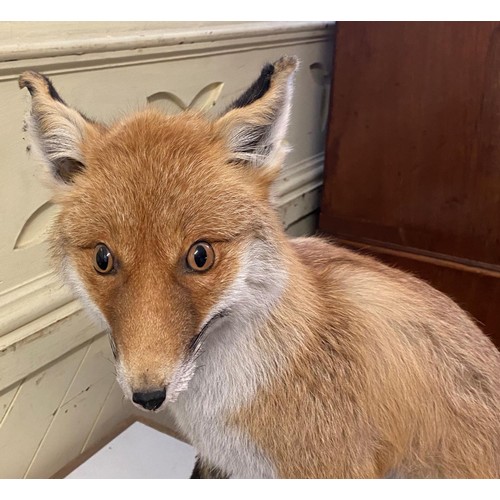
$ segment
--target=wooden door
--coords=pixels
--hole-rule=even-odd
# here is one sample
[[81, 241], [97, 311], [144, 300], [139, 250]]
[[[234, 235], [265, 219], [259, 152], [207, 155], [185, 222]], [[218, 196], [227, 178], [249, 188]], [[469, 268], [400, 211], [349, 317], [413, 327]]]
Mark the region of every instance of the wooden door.
[[403, 22], [399, 23], [342, 22], [337, 24], [336, 43], [324, 190], [320, 218], [320, 230], [333, 235], [345, 244], [366, 250], [384, 260], [419, 275], [453, 298], [479, 322], [485, 332], [500, 346], [500, 23]]

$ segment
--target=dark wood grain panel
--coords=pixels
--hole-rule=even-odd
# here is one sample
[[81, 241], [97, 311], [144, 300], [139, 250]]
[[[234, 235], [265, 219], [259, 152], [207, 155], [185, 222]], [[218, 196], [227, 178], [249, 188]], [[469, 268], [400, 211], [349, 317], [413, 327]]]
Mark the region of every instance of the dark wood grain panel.
[[491, 215], [500, 213], [500, 35], [498, 23], [339, 23], [337, 30], [337, 47], [332, 105], [332, 127], [328, 139], [324, 213], [334, 213], [338, 219], [364, 224], [365, 236], [399, 244], [496, 264], [500, 257], [500, 223]]
[[500, 347], [500, 286], [498, 282], [500, 267], [500, 22], [439, 23], [423, 22], [382, 23], [364, 22], [339, 22], [336, 29], [336, 46], [323, 196], [319, 225], [321, 230], [360, 246], [368, 246], [385, 260], [413, 271], [453, 297], [479, 321]]

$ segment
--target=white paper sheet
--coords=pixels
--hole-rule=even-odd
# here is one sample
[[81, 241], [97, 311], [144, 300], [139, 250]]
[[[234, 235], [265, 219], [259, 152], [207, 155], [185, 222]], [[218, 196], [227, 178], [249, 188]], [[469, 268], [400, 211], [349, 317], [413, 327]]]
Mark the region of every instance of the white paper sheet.
[[193, 470], [195, 462], [195, 449], [189, 445], [139, 422], [135, 422], [128, 428], [68, 475], [67, 479], [122, 479], [129, 478], [134, 479], [149, 478], [168, 479], [185, 479], [189, 478]]

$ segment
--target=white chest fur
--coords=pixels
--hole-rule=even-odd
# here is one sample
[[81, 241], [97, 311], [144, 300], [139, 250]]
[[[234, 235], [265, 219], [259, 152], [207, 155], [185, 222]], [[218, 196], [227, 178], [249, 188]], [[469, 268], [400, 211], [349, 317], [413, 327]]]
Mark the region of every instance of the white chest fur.
[[202, 458], [221, 469], [232, 477], [247, 478], [257, 477], [264, 478], [276, 477], [275, 468], [267, 456], [254, 444], [244, 430], [232, 426], [228, 421], [229, 415], [248, 403], [254, 395], [264, 376], [258, 367], [260, 363], [255, 358], [258, 354], [250, 334], [244, 331], [245, 327], [237, 320], [226, 318], [211, 332], [204, 351], [199, 358], [196, 372], [189, 384], [188, 390], [181, 393], [176, 401], [170, 407], [179, 426], [197, 450]]

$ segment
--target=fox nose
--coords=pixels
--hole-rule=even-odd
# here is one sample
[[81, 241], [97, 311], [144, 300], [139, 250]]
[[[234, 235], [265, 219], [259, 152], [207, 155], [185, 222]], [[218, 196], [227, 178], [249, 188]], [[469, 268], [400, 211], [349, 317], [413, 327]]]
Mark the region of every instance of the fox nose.
[[147, 410], [155, 410], [159, 408], [166, 399], [166, 390], [164, 387], [162, 390], [158, 390], [149, 392], [133, 392], [133, 402], [141, 406]]

